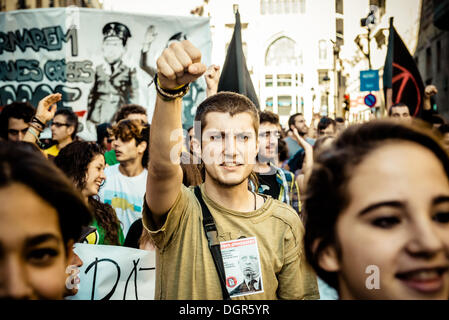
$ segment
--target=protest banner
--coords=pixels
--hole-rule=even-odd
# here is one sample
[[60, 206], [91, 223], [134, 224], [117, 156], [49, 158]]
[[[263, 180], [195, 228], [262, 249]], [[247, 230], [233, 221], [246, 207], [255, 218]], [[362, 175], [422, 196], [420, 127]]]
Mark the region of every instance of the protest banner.
[[77, 243], [74, 249], [74, 253], [78, 255], [83, 264], [79, 266], [77, 272], [71, 272], [75, 267], [69, 267], [67, 273], [71, 273], [67, 279], [66, 284], [70, 290], [71, 278], [75, 276], [79, 277], [80, 281], [76, 295], [67, 297], [66, 300], [154, 300], [155, 278], [155, 251], [140, 250], [126, 247], [105, 245], [96, 245]]
[[[212, 45], [209, 24], [209, 18], [188, 16], [184, 17], [122, 13], [87, 8], [70, 7], [62, 8], [24, 10], [0, 13], [0, 107], [15, 101], [29, 101], [35, 108], [39, 100], [48, 94], [58, 92], [62, 94], [62, 101], [58, 103], [58, 108], [69, 107], [78, 114], [82, 129], [78, 136], [86, 140], [96, 140], [95, 126], [105, 122], [111, 122], [119, 106], [132, 103], [141, 105], [147, 108], [149, 120], [152, 118], [156, 94], [153, 79], [156, 69], [156, 59], [171, 42], [187, 39], [202, 51], [202, 62], [209, 66]], [[206, 82], [202, 77], [191, 85], [190, 91], [184, 98], [183, 124], [185, 129], [192, 125], [196, 107], [206, 96]]]

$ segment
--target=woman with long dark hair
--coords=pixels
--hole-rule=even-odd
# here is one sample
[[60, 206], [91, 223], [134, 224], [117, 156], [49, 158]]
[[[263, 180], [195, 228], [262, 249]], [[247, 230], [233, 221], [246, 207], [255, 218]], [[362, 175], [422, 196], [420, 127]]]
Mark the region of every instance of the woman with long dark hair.
[[87, 239], [88, 243], [98, 244], [119, 245], [123, 245], [124, 241], [124, 237], [120, 223], [112, 207], [108, 204], [101, 203], [97, 198], [98, 191], [105, 178], [104, 172], [105, 162], [103, 151], [98, 144], [84, 141], [75, 141], [62, 149], [54, 161], [57, 166], [72, 180], [76, 187], [81, 193], [91, 209], [94, 215], [94, 220], [91, 225], [97, 228], [97, 232], [88, 236]]

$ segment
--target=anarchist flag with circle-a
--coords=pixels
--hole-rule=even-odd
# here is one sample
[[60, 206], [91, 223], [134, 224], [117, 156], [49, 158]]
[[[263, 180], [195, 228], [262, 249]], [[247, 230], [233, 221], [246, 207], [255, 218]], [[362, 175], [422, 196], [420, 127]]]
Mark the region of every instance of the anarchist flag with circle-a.
[[387, 55], [385, 62], [383, 78], [383, 83], [385, 98], [387, 109], [393, 104], [401, 102], [406, 104], [409, 108], [411, 115], [415, 117], [421, 116], [424, 94], [424, 85], [419, 71], [414, 60], [406, 46], [393, 26], [393, 17], [390, 20], [390, 31]]

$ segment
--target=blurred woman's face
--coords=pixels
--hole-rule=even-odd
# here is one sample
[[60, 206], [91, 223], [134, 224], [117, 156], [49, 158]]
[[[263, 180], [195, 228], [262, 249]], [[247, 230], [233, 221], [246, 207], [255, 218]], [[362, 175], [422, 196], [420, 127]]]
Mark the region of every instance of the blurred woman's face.
[[353, 169], [347, 188], [351, 203], [340, 215], [336, 224], [336, 235], [340, 249], [340, 256], [333, 247], [324, 262], [328, 271], [338, 271], [340, 294], [341, 299], [449, 299], [449, 181], [441, 163], [431, 151], [417, 144], [409, 142], [390, 142], [376, 149]]
[[66, 250], [60, 228], [58, 214], [55, 208], [42, 199], [30, 188], [22, 184], [16, 183], [0, 188], [0, 298], [25, 299], [62, 299], [65, 288], [65, 280], [67, 276], [65, 272], [67, 261]]
[[89, 164], [87, 169], [86, 178], [86, 184], [83, 190], [82, 189], [82, 194], [87, 197], [92, 196], [98, 194], [99, 189], [101, 185], [106, 178], [104, 172], [105, 164], [105, 160], [103, 154], [97, 154]]

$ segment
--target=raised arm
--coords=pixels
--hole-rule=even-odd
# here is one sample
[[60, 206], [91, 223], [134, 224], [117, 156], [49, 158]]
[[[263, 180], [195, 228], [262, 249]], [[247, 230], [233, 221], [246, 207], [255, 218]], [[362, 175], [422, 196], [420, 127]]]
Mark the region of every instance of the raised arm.
[[431, 105], [431, 97], [436, 94], [438, 93], [438, 92], [437, 88], [433, 85], [429, 85], [425, 87], [424, 101], [423, 106], [424, 111], [425, 110], [431, 110], [432, 106]]
[[155, 75], [157, 70], [149, 65], [147, 59], [148, 59], [148, 55], [151, 45], [155, 39], [158, 33], [155, 31], [155, 27], [154, 25], [150, 25], [147, 29], [146, 33], [145, 33], [143, 46], [141, 51], [140, 64], [140, 68], [150, 75], [153, 79]]
[[57, 108], [57, 104], [56, 103], [62, 99], [62, 95], [60, 93], [50, 94], [39, 101], [36, 113], [31, 122], [27, 132], [24, 137], [23, 141], [29, 142], [35, 144], [36, 144], [40, 134], [44, 129], [49, 121], [53, 119]]
[[207, 97], [208, 97], [217, 93], [218, 89], [218, 85], [220, 76], [220, 66], [216, 65], [210, 65], [207, 69], [206, 74], [205, 72], [204, 76], [206, 80], [207, 87], [206, 92]]
[[296, 182], [298, 186], [300, 195], [300, 201], [303, 201], [305, 195], [307, 182], [311, 174], [312, 169], [313, 165], [313, 148], [303, 137], [299, 135], [298, 130], [297, 132], [296, 128], [292, 131], [293, 137], [304, 150], [304, 158], [302, 168], [302, 174], [296, 175]]
[[158, 91], [155, 108], [151, 124], [150, 143], [150, 159], [148, 169], [146, 196], [146, 202], [151, 212], [154, 223], [160, 227], [165, 221], [167, 213], [173, 205], [181, 189], [182, 181], [182, 170], [180, 166], [180, 157], [183, 141], [181, 116], [182, 108], [182, 97], [172, 99], [166, 98], [171, 95], [176, 95], [177, 91], [194, 81], [206, 71], [206, 66], [201, 63], [201, 52], [187, 40], [183, 41], [172, 43], [157, 60], [157, 79], [155, 85], [167, 96], [163, 97]]
[[313, 147], [301, 136], [299, 134], [296, 128], [293, 131], [293, 136], [298, 143], [304, 150], [305, 154], [303, 163], [302, 170], [304, 174], [304, 182], [306, 183], [308, 180], [309, 176], [310, 176], [313, 165]]

